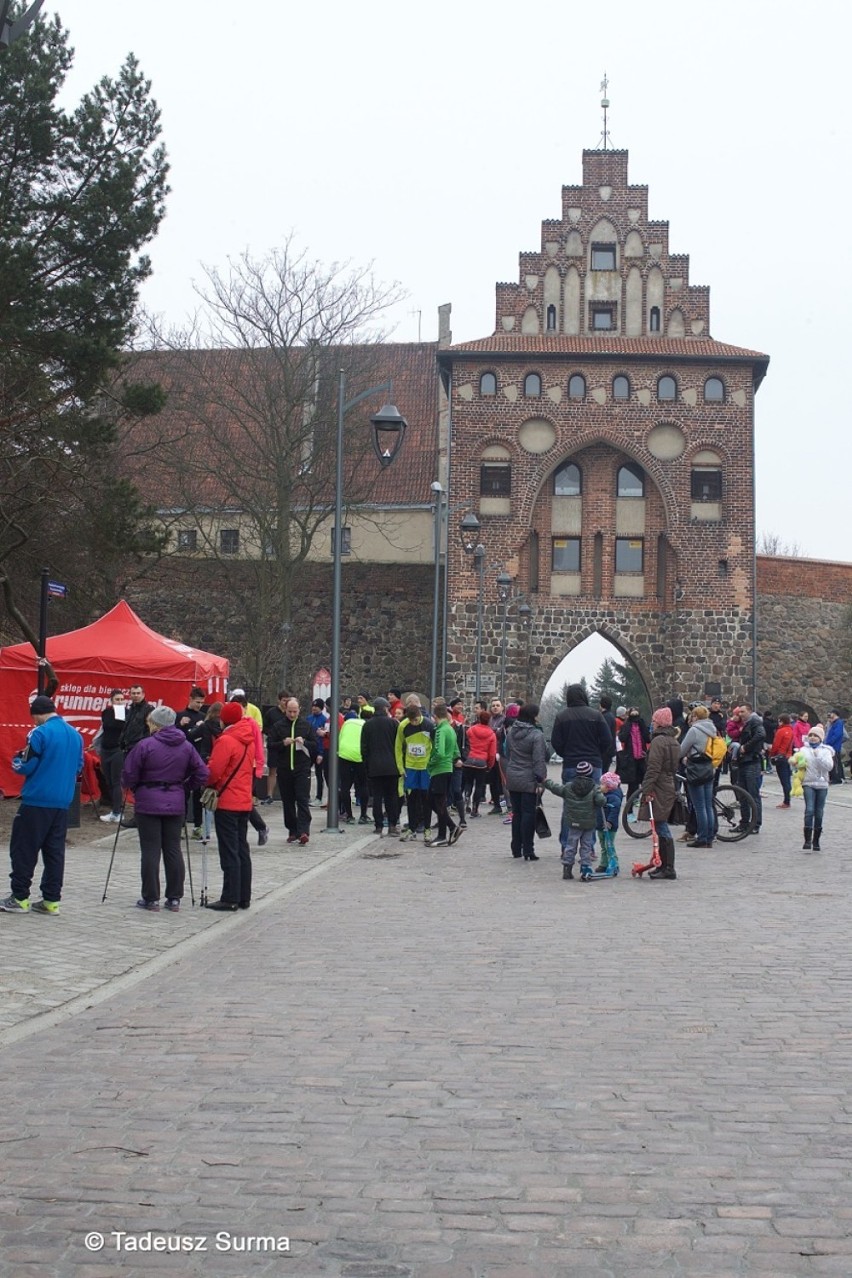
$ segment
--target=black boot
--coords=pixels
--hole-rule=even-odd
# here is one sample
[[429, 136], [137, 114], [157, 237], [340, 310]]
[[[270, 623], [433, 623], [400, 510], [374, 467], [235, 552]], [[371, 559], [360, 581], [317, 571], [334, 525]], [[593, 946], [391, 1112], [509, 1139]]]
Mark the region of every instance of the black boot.
[[822, 831], [822, 826], [815, 826], [813, 833], [813, 850], [820, 851], [820, 839]]
[[666, 841], [661, 835], [659, 838], [659, 845], [660, 865], [649, 871], [648, 874], [648, 879], [661, 879], [665, 877], [667, 862]]
[[669, 880], [675, 880], [677, 876], [675, 869], [675, 847], [674, 840], [670, 837], [660, 839], [661, 845], [661, 855], [663, 859], [663, 878]]
[[804, 826], [804, 837], [803, 850], [811, 850], [812, 846], [812, 827]]

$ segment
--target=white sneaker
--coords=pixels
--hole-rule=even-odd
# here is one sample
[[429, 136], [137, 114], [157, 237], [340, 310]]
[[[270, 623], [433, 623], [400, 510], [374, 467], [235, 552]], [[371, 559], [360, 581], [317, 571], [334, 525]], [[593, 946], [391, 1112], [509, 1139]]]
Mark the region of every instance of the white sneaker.
[[116, 823], [121, 819], [112, 813], [108, 814], [100, 817], [100, 820], [106, 823]]

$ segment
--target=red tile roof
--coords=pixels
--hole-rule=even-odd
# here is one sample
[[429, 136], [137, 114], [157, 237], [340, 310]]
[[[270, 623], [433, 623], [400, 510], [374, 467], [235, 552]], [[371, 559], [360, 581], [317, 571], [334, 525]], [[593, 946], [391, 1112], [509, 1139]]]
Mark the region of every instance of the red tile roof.
[[639, 358], [692, 359], [719, 361], [768, 362], [769, 356], [764, 353], [719, 342], [709, 337], [660, 338], [611, 336], [604, 334], [570, 336], [562, 334], [526, 335], [511, 333], [496, 333], [489, 337], [455, 345], [439, 353], [442, 362], [451, 357], [470, 355], [544, 355], [606, 358], [610, 356]]
[[[256, 476], [259, 485], [273, 484], [275, 468], [267, 442], [269, 427], [269, 394], [275, 395], [276, 376], [269, 350], [224, 350], [179, 351], [147, 351], [131, 357], [126, 380], [159, 382], [170, 395], [162, 414], [131, 425], [126, 436], [126, 455], [141, 493], [161, 510], [186, 506], [186, 480], [190, 478], [193, 502], [208, 508], [237, 507], [248, 477]], [[371, 386], [393, 381], [392, 400], [409, 423], [400, 455], [392, 466], [381, 470], [372, 452], [369, 419], [391, 396], [384, 392], [352, 408], [346, 418], [347, 447], [357, 437], [359, 458], [348, 460], [359, 468], [359, 483], [371, 504], [429, 504], [431, 482], [437, 478], [438, 373], [435, 343], [405, 343], [320, 349], [320, 394], [326, 406], [326, 420], [336, 420], [337, 373], [340, 365], [350, 369], [344, 394], [349, 401]], [[316, 459], [315, 479], [327, 476], [327, 501], [333, 501], [333, 446]], [[175, 474], [175, 458], [188, 458], [184, 475]], [[239, 482], [229, 482], [229, 474], [239, 471]], [[301, 458], [293, 457], [294, 471]]]

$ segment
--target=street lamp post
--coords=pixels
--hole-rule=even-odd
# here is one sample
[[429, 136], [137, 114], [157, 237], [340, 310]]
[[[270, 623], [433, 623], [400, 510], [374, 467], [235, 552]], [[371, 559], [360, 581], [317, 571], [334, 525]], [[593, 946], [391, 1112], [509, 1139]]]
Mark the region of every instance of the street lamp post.
[[479, 539], [481, 527], [480, 521], [472, 511], [463, 517], [460, 527], [463, 547], [466, 553], [473, 555], [478, 574], [478, 592], [475, 669], [475, 700], [479, 702], [481, 695], [482, 640], [483, 634], [484, 590], [484, 580], [486, 549]]
[[439, 481], [435, 481], [430, 485], [434, 500], [434, 571], [431, 666], [430, 697], [433, 701], [438, 695], [438, 652], [440, 640], [439, 620], [440, 614], [440, 575], [443, 520], [443, 505], [444, 489]]
[[527, 627], [531, 624], [532, 616], [532, 610], [521, 591], [512, 595], [512, 578], [504, 570], [499, 573], [497, 578], [498, 596], [502, 604], [501, 635], [500, 697], [505, 705], [505, 699], [507, 628], [509, 609], [514, 602], [519, 604], [518, 613], [523, 625]]
[[45, 0], [34, 0], [27, 10], [13, 21], [9, 17], [9, 12], [12, 6], [13, 0], [0, 0], [0, 49], [6, 49], [28, 30], [35, 20]]
[[[331, 676], [331, 713], [329, 722], [328, 799], [327, 832], [339, 833], [339, 761], [338, 757], [339, 729], [338, 714], [340, 702], [340, 658], [342, 590], [344, 418], [349, 411], [368, 397], [381, 393], [392, 394], [392, 383], [388, 382], [369, 388], [347, 402], [345, 398], [345, 371], [340, 369], [338, 377], [335, 496], [333, 541], [332, 637]], [[406, 420], [393, 404], [388, 403], [370, 419], [373, 449], [383, 469], [391, 464], [401, 448], [407, 426]]]

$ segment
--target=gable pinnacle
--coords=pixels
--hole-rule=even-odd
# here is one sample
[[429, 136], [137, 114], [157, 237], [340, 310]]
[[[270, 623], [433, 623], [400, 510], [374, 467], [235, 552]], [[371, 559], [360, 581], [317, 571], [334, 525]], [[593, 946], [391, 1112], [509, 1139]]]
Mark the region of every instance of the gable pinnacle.
[[607, 150], [611, 139], [608, 127], [607, 113], [610, 103], [607, 95], [608, 83], [606, 72], [600, 86], [600, 90], [602, 94], [601, 105], [603, 112], [603, 130], [600, 141], [601, 149]]

